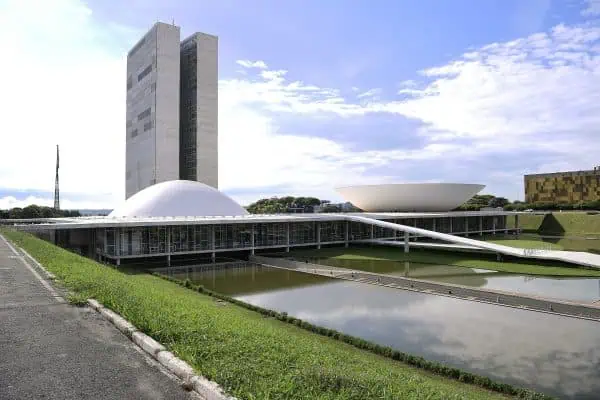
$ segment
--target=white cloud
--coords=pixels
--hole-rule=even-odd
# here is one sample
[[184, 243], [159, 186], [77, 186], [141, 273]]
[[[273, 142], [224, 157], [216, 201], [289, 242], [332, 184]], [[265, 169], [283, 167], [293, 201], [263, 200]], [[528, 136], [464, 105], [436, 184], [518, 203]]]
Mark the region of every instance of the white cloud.
[[3, 61], [0, 65], [0, 108], [2, 112], [0, 139], [2, 146], [0, 162], [0, 181], [3, 188], [53, 189], [56, 143], [61, 145], [61, 188], [70, 192], [113, 193], [115, 198], [121, 198], [123, 191], [124, 142], [123, 138], [124, 116], [124, 52], [112, 53], [108, 45], [114, 41], [123, 41], [133, 33], [123, 27], [113, 26], [95, 26], [90, 9], [78, 1], [60, 0], [50, 2], [19, 0], [0, 2], [0, 46], [3, 50]]
[[586, 5], [582, 12], [583, 17], [584, 16], [595, 16], [600, 15], [600, 0], [585, 0], [585, 5]]
[[[376, 91], [361, 91], [353, 86], [351, 96], [369, 98], [363, 104], [344, 98], [341, 90], [290, 79], [287, 70], [269, 67], [265, 61], [238, 60], [244, 74], [219, 81], [220, 187], [247, 203], [258, 188], [275, 188], [281, 192], [332, 197], [334, 185], [401, 180], [403, 168], [409, 171], [414, 162], [476, 159], [499, 154], [506, 156], [528, 148], [547, 152], [559, 158], [547, 161], [580, 168], [582, 163], [594, 163], [600, 148], [596, 130], [600, 123], [600, 27], [559, 25], [550, 31], [505, 43], [494, 43], [471, 51], [460, 59], [423, 71], [424, 86], [410, 80], [400, 83], [400, 98], [382, 100]], [[64, 192], [96, 194], [99, 204], [85, 202], [85, 207], [112, 207], [124, 197], [125, 52], [143, 32], [116, 25], [98, 25], [91, 10], [78, 0], [37, 1], [27, 0], [0, 2], [0, 42], [4, 59], [17, 61], [0, 63], [0, 109], [4, 112], [0, 124], [0, 181], [3, 188], [52, 191], [54, 180], [54, 144], [61, 144], [61, 187]], [[426, 142], [419, 148], [360, 151], [329, 139], [281, 128], [280, 118], [293, 114], [318, 123], [313, 117], [363, 118], [375, 112], [411, 118], [422, 123], [422, 127], [404, 135], [416, 135]], [[4, 205], [16, 201], [4, 198]], [[260, 192], [253, 199], [270, 193]], [[34, 199], [48, 204], [49, 199]], [[63, 204], [74, 200], [65, 197]]]
[[378, 98], [378, 96], [382, 93], [382, 89], [380, 88], [373, 88], [357, 95], [356, 97], [359, 98]]
[[514, 148], [530, 146], [540, 149], [547, 146], [555, 151], [581, 149], [598, 150], [597, 128], [600, 124], [600, 54], [597, 47], [600, 37], [600, 28], [589, 26], [573, 27], [558, 25], [548, 33], [542, 33], [506, 43], [493, 43], [448, 64], [423, 71], [423, 75], [433, 80], [425, 87], [401, 91], [409, 95], [406, 100], [379, 105], [386, 112], [398, 113], [423, 122], [430, 128], [432, 140], [449, 140], [460, 137], [476, 141], [476, 145], [484, 147], [507, 146]]
[[242, 60], [237, 60], [236, 63], [241, 66], [245, 68], [267, 69], [268, 67], [265, 62], [260, 60], [256, 61]]

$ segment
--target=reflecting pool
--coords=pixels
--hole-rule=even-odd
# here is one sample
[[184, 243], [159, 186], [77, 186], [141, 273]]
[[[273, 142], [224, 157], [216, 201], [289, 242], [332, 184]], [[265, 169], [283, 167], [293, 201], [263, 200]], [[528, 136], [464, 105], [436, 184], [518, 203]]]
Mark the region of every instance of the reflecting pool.
[[[529, 387], [561, 398], [598, 399], [600, 392], [600, 323], [493, 305], [321, 277], [296, 272], [253, 266], [228, 270], [192, 269], [177, 272], [178, 278], [188, 278], [213, 290], [231, 295], [249, 303], [287, 313], [302, 319], [410, 353], [524, 387]], [[488, 279], [494, 274], [475, 270], [470, 275], [473, 283]], [[446, 269], [435, 269], [439, 279], [454, 279], [453, 271]], [[419, 270], [411, 266], [411, 272], [433, 274], [434, 270]]]

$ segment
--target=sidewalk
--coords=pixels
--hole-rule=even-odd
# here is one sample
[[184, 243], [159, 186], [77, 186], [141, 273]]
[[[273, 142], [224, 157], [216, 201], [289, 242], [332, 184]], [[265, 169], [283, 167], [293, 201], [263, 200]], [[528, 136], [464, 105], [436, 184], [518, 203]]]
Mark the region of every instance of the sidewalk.
[[20, 255], [16, 254], [0, 235], [0, 400], [20, 399], [99, 399], [113, 400], [120, 399], [200, 399], [197, 395], [185, 391], [177, 380], [138, 348], [111, 324], [90, 308], [77, 308], [66, 303], [59, 292], [43, 278], [44, 274]]

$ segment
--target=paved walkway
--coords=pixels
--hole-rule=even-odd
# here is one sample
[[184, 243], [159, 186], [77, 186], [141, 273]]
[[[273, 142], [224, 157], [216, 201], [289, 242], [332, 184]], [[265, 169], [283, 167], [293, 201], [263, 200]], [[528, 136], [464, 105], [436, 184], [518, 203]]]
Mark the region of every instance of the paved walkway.
[[127, 338], [96, 312], [88, 308], [78, 308], [65, 303], [60, 292], [43, 279], [44, 274], [20, 255], [0, 236], [0, 400], [49, 399], [111, 399], [199, 399], [196, 395], [185, 391], [174, 377], [141, 351]]

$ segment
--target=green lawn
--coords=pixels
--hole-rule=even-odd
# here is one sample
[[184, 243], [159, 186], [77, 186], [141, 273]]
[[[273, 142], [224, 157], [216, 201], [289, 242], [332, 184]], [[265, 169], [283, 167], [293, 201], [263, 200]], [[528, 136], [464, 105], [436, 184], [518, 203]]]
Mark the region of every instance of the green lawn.
[[[545, 215], [538, 215], [531, 213], [533, 214], [519, 214], [519, 227], [525, 232], [538, 232], [542, 223], [544, 219]], [[507, 217], [507, 228], [514, 228], [514, 220], [515, 220], [514, 216]]]
[[[290, 252], [290, 256], [309, 258], [328, 258], [362, 260], [379, 260], [408, 261], [422, 263], [486, 269], [498, 271], [531, 275], [589, 277], [600, 277], [600, 271], [568, 266], [564, 264], [547, 262], [534, 264], [519, 260], [514, 260], [498, 262], [493, 255], [464, 253], [445, 251], [436, 251], [413, 249], [408, 253], [404, 253], [402, 248], [382, 247], [325, 248], [320, 250], [302, 250]], [[360, 269], [360, 266], [354, 268]]]
[[[563, 235], [567, 236], [586, 235], [600, 235], [600, 215], [591, 215], [584, 212], [554, 212], [548, 215], [524, 214], [519, 214], [519, 225], [525, 232], [552, 235]], [[514, 217], [507, 218], [508, 228], [514, 227]]]
[[[60, 282], [79, 296], [92, 297], [123, 316], [145, 333], [153, 337], [190, 364], [201, 374], [219, 383], [230, 393], [241, 399], [499, 399], [508, 397], [475, 386], [439, 376], [308, 331], [229, 303], [218, 302], [212, 297], [195, 292], [155, 276], [110, 268], [52, 245], [25, 233], [3, 230], [6, 237], [25, 249], [58, 278]], [[546, 398], [542, 395], [531, 394], [528, 398]]]

